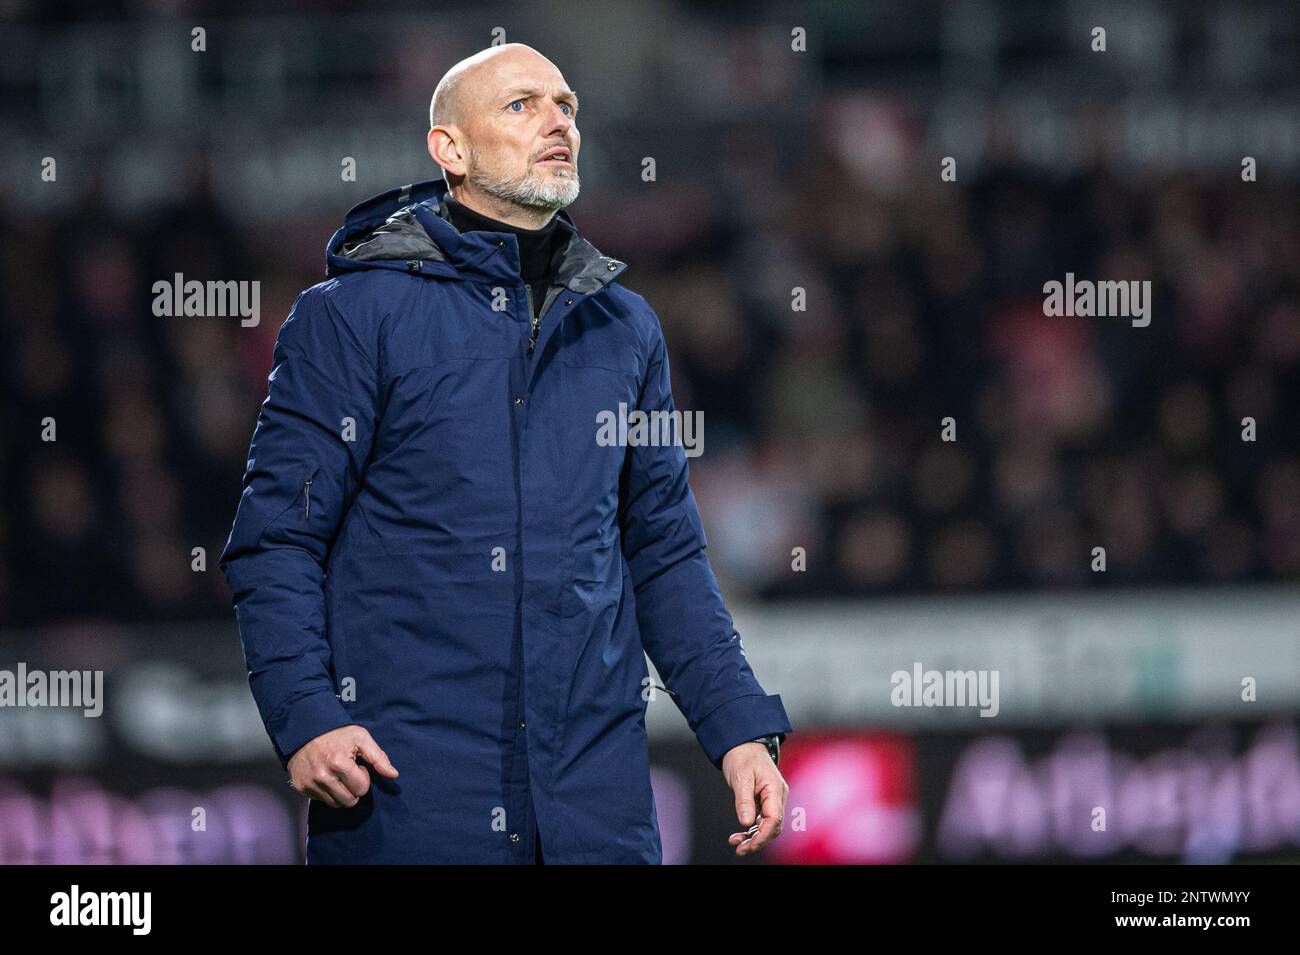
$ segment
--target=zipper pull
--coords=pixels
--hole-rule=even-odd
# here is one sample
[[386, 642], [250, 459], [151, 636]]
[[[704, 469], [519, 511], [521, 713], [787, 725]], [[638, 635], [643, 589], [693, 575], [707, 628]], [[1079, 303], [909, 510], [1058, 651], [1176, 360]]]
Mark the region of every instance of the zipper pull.
[[533, 317], [532, 321], [528, 352], [531, 354], [534, 350], [538, 334], [540, 323], [540, 315]]
[[310, 488], [313, 478], [307, 478], [304, 485], [305, 501], [305, 513], [304, 518], [308, 519], [310, 515]]

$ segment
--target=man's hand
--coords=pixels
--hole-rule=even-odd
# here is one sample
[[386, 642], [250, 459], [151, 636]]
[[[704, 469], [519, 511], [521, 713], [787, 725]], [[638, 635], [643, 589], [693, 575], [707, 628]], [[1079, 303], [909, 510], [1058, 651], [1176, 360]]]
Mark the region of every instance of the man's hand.
[[746, 742], [733, 747], [724, 756], [722, 762], [723, 775], [734, 794], [738, 821], [747, 830], [754, 826], [756, 797], [761, 807], [757, 833], [737, 832], [729, 836], [729, 844], [736, 846], [737, 856], [758, 852], [782, 832], [785, 806], [789, 788], [773, 762], [764, 743]]
[[327, 732], [313, 739], [299, 749], [288, 761], [292, 789], [333, 808], [353, 807], [369, 791], [371, 779], [367, 770], [356, 762], [358, 755], [383, 776], [396, 779], [398, 772], [364, 727], [348, 725]]

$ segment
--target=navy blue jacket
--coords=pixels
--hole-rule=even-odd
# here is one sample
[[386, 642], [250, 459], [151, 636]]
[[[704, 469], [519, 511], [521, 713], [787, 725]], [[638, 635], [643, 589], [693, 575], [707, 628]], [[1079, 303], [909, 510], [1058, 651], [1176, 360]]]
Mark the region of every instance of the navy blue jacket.
[[673, 410], [669, 366], [660, 321], [643, 297], [615, 283], [626, 264], [597, 252], [562, 210], [559, 227], [569, 232], [537, 330], [513, 234], [459, 232], [446, 220], [441, 178], [392, 190], [355, 206], [327, 246], [327, 280], [300, 293], [277, 336], [267, 398], [260, 408], [234, 523], [220, 563], [230, 585], [253, 696], [282, 765], [303, 744], [335, 727], [365, 726], [401, 774], [393, 781], [372, 772], [372, 787], [356, 806], [337, 810], [313, 799], [308, 814], [307, 862], [531, 862], [538, 828], [548, 863], [660, 863], [662, 854], [649, 771], [644, 712], [652, 692], [646, 653], [713, 765], [743, 740], [792, 730], [779, 696], [766, 694], [751, 670], [713, 574], [681, 444], [603, 446], [596, 441], [599, 412]]

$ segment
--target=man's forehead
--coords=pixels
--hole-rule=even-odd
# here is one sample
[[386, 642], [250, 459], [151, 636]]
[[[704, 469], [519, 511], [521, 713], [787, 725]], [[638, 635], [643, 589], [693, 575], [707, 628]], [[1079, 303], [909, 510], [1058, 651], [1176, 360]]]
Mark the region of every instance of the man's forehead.
[[530, 57], [519, 56], [507, 58], [503, 56], [498, 60], [487, 63], [482, 78], [481, 90], [491, 96], [500, 96], [510, 91], [537, 90], [572, 93], [560, 72], [553, 64], [534, 56]]

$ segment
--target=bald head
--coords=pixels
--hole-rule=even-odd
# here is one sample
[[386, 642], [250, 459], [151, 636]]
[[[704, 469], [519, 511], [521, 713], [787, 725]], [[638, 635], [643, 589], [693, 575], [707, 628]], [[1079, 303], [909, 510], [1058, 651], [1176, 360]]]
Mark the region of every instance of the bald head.
[[530, 46], [520, 43], [509, 43], [485, 49], [456, 63], [444, 75], [436, 87], [430, 105], [430, 128], [445, 125], [465, 126], [472, 121], [473, 112], [482, 108], [485, 97], [490, 97], [495, 85], [494, 81], [504, 68], [529, 65], [529, 61], [539, 61], [558, 74], [559, 70], [551, 61]]

